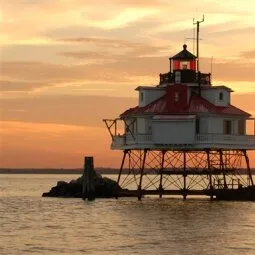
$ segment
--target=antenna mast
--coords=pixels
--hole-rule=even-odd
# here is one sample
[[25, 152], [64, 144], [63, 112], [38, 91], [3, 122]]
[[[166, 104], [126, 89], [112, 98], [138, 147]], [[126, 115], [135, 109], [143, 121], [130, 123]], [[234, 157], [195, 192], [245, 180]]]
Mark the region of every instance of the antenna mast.
[[197, 37], [196, 35], [197, 43], [197, 72], [199, 72], [199, 29], [200, 23], [204, 22], [204, 14], [202, 20], [198, 21], [195, 22], [193, 18], [193, 24], [197, 26]]
[[193, 18], [193, 55], [195, 51], [195, 25], [194, 27], [195, 18]]

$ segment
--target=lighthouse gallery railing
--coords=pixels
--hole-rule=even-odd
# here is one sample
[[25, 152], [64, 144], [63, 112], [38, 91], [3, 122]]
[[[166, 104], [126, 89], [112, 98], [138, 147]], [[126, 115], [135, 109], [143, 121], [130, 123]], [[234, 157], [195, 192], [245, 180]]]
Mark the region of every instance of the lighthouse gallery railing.
[[[194, 145], [205, 144], [211, 144], [242, 145], [254, 145], [255, 147], [255, 136], [253, 135], [232, 135], [212, 134], [199, 134], [195, 135]], [[152, 134], [137, 134], [133, 135], [127, 134], [128, 135], [123, 135], [113, 136], [113, 138], [112, 145], [117, 147], [127, 145], [132, 145], [136, 144], [143, 145], [141, 144], [147, 145], [154, 144]], [[181, 144], [185, 144], [184, 140], [183, 143], [178, 143]]]
[[212, 134], [200, 134], [196, 135], [196, 144], [207, 143], [227, 144], [244, 144], [255, 145], [255, 136], [253, 135], [230, 135]]

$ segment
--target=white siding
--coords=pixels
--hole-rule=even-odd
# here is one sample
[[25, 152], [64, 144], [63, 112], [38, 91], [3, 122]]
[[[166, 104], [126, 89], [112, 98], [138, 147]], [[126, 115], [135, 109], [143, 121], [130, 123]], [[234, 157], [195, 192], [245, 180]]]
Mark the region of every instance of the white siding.
[[[238, 121], [241, 120], [241, 119], [225, 117], [201, 117], [199, 118], [200, 126], [200, 134], [224, 134], [224, 120], [228, 120], [232, 122], [231, 129], [231, 134], [235, 135], [239, 135], [238, 125]], [[246, 123], [244, 123], [244, 130], [246, 130]], [[246, 134], [246, 132], [243, 133]]]
[[[227, 106], [230, 102], [230, 92], [224, 89], [220, 88], [218, 89], [210, 89], [202, 90], [201, 94], [203, 98], [204, 98], [210, 102], [211, 103], [217, 106]], [[220, 100], [220, 93], [222, 93], [224, 99]]]
[[142, 134], [146, 133], [146, 119], [142, 118], [137, 118], [137, 132], [138, 134]]
[[[248, 133], [247, 128], [247, 123], [245, 120], [244, 127], [244, 135], [247, 135], [247, 131]], [[253, 127], [253, 134], [255, 137], [255, 127]], [[255, 125], [255, 124], [254, 123], [254, 125]]]
[[139, 106], [142, 107], [143, 107], [147, 105], [152, 102], [161, 97], [165, 94], [165, 90], [160, 90], [158, 89], [154, 90], [150, 89], [146, 90], [147, 89], [141, 89], [139, 92]]
[[219, 117], [212, 117], [208, 118], [209, 120], [208, 125], [209, 123], [208, 128], [208, 133], [211, 134], [223, 134], [223, 119]]
[[145, 120], [146, 124], [146, 128], [145, 126], [146, 130], [145, 129], [146, 133], [151, 134], [152, 132], [152, 119], [147, 119]]
[[200, 134], [207, 134], [209, 129], [209, 121], [210, 119], [205, 117], [201, 117], [200, 119], [199, 117], [200, 127]]
[[238, 120], [233, 120], [232, 127], [232, 134], [238, 135]]
[[158, 121], [158, 120], [152, 122], [152, 139], [155, 144], [190, 144], [194, 143], [195, 133], [195, 122], [194, 120], [190, 121], [188, 120], [162, 121]]
[[238, 135], [238, 120], [237, 118], [223, 117], [210, 117], [209, 120], [208, 125], [209, 123], [208, 133], [211, 134], [224, 134], [224, 120], [231, 121], [231, 134], [234, 135]]
[[126, 122], [125, 129], [125, 133], [128, 134], [133, 133], [133, 134], [137, 132], [137, 122], [132, 119], [126, 119], [125, 124]]
[[[218, 92], [216, 89], [215, 95], [216, 93], [215, 98], [215, 103], [213, 103], [217, 106], [227, 106], [230, 102], [230, 92], [222, 89], [221, 91], [220, 88]], [[221, 99], [220, 101], [220, 93], [222, 93], [223, 97], [222, 101]]]
[[[245, 120], [243, 119], [239, 118], [241, 119], [233, 119], [233, 134], [237, 135], [241, 135], [239, 133], [239, 120]], [[247, 131], [246, 133], [246, 121], [244, 121], [244, 134], [242, 135], [246, 135]]]

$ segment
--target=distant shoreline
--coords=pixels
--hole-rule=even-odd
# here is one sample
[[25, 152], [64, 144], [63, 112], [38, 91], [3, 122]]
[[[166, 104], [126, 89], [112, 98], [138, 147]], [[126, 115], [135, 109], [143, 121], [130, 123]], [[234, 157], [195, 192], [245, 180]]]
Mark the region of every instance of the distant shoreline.
[[[83, 173], [83, 169], [2, 169], [4, 168], [0, 169], [0, 174], [77, 174], [81, 175]], [[118, 174], [118, 169], [103, 169], [99, 168], [101, 169], [95, 169], [96, 171], [97, 172], [101, 174]]]
[[[80, 175], [83, 173], [83, 169], [27, 169], [1, 168], [0, 170], [0, 174], [66, 174], [71, 174], [76, 175], [74, 174]], [[115, 174], [115, 175], [119, 173], [119, 169], [109, 168], [95, 168], [96, 172], [100, 174], [106, 174], [108, 175]], [[246, 170], [244, 169], [243, 169], [239, 172], [242, 174], [246, 174]], [[252, 169], [251, 170], [252, 174], [255, 175], [255, 168], [254, 168]], [[123, 173], [127, 173], [128, 170], [127, 169], [123, 169]], [[149, 169], [147, 172], [148, 173], [150, 173]]]

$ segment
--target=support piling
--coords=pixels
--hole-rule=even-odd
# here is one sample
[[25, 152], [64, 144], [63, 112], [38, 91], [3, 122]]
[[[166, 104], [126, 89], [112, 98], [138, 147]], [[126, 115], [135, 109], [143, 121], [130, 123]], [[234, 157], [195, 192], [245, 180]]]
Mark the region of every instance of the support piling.
[[89, 157], [87, 155], [84, 160], [84, 164], [83, 183], [83, 187], [82, 192], [83, 198], [84, 200], [89, 199], [87, 200], [91, 201], [95, 199], [95, 188], [94, 177], [95, 173], [94, 168], [94, 162], [93, 157]]
[[144, 173], [145, 163], [146, 161], [147, 149], [144, 149], [143, 154], [144, 152], [143, 156], [142, 165], [140, 169], [140, 179], [138, 189], [138, 200], [140, 201], [142, 197], [142, 181]]

